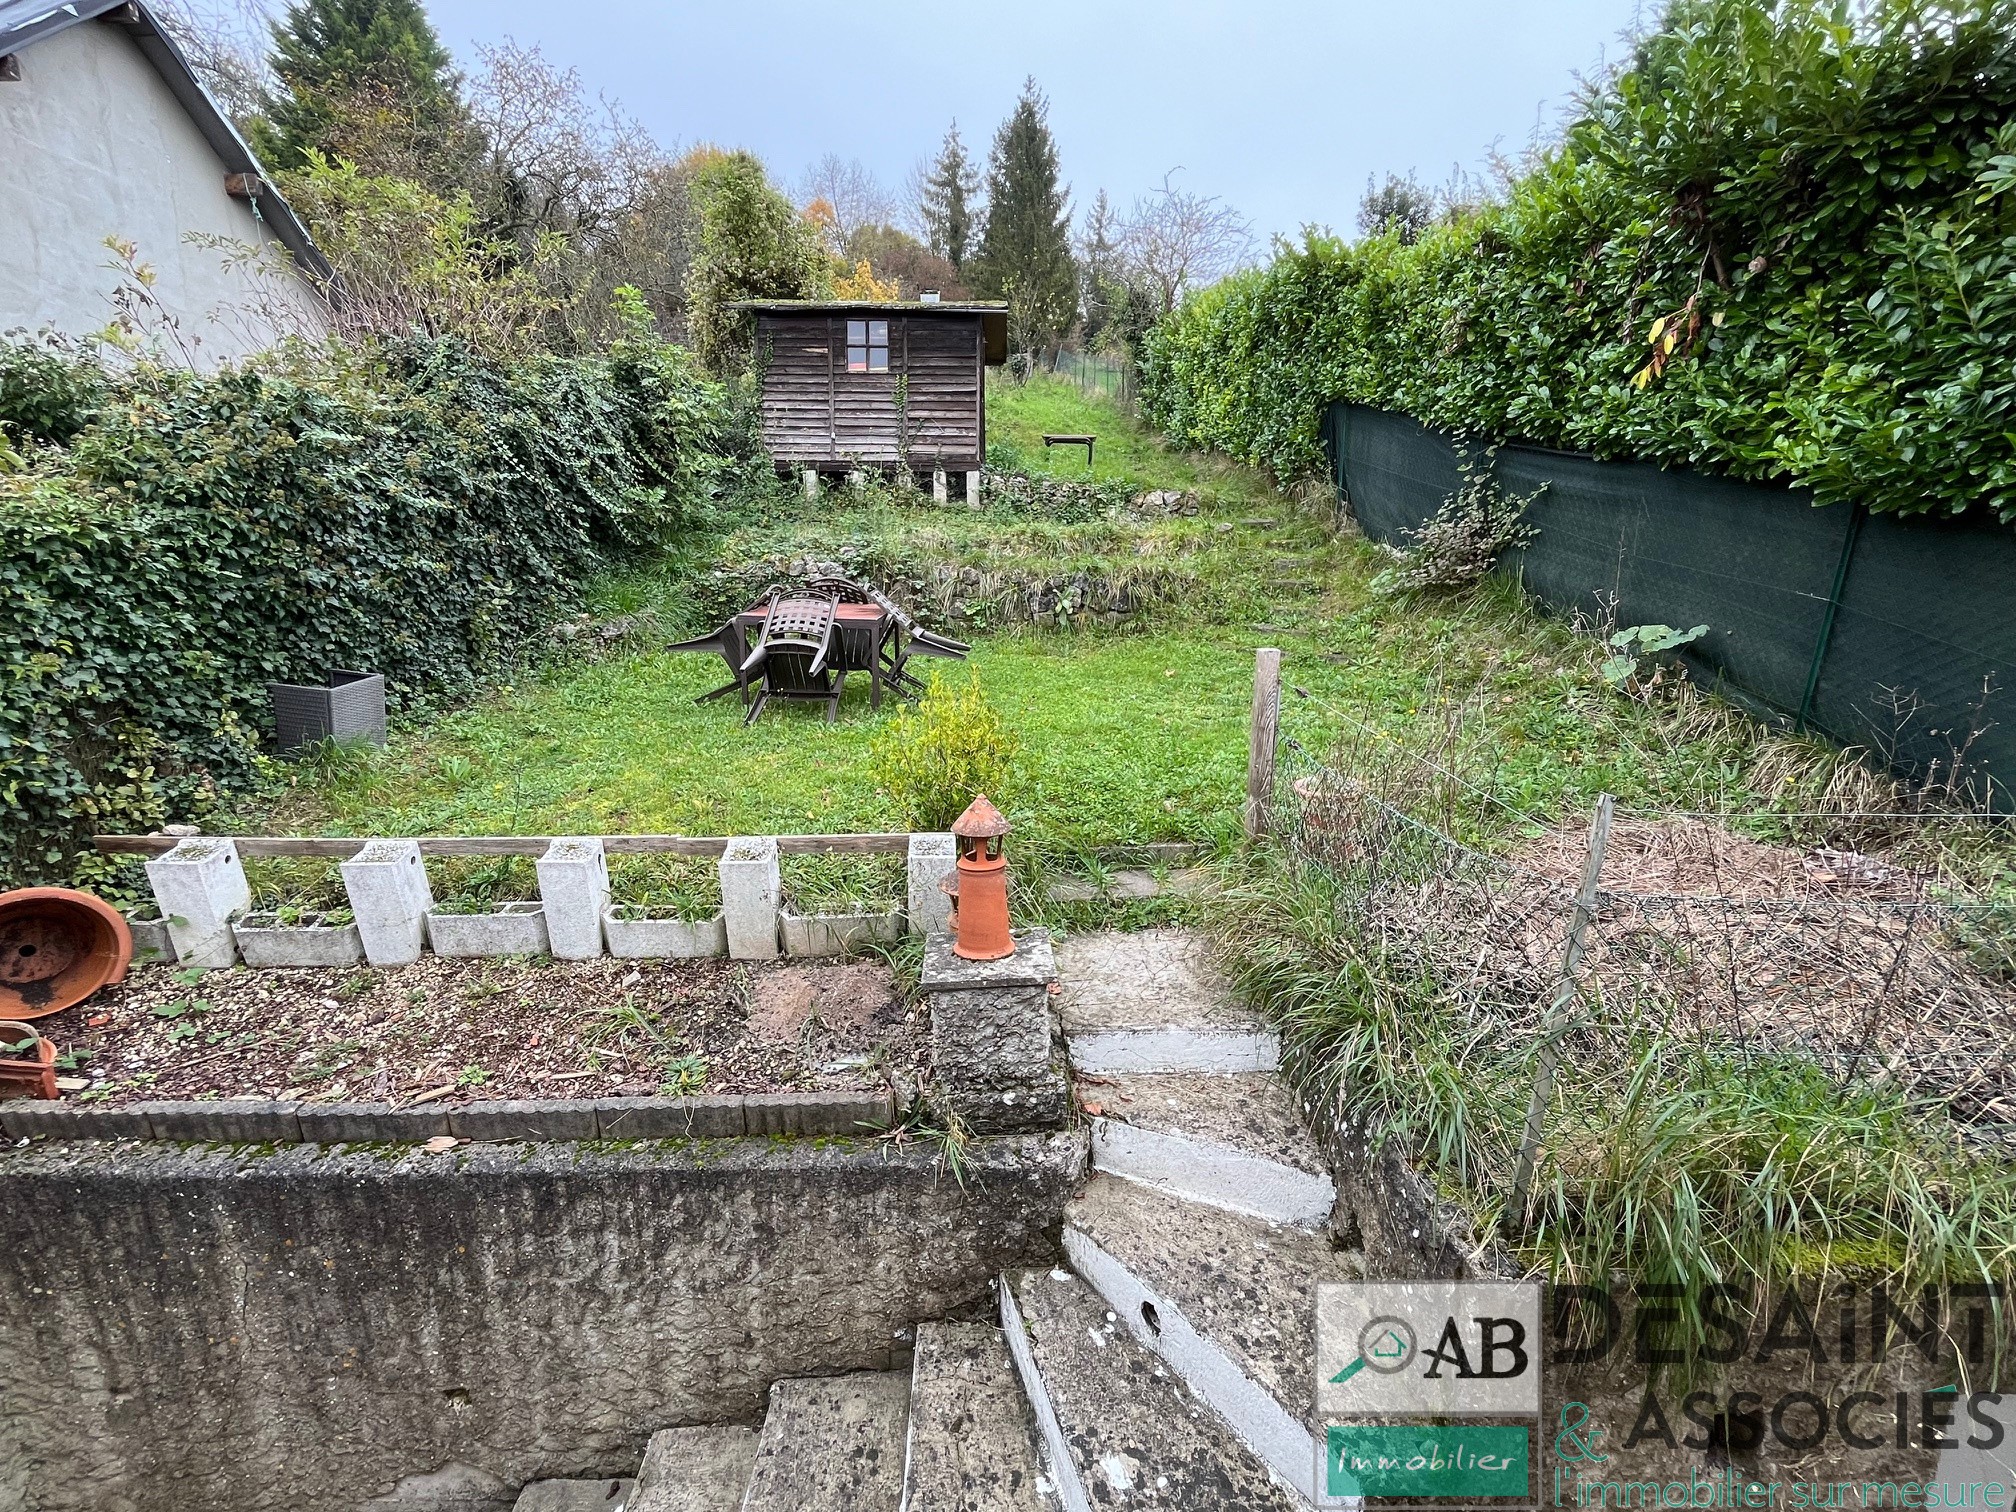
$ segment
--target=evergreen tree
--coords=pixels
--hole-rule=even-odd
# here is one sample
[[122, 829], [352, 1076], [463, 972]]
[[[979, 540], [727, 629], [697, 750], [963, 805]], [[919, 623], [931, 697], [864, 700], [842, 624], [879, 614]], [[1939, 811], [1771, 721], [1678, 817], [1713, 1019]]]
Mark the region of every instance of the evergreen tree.
[[962, 266], [972, 245], [975, 219], [974, 202], [981, 182], [961, 139], [955, 120], [948, 130], [938, 156], [922, 181], [920, 208], [930, 250], [957, 269]]
[[264, 118], [255, 127], [256, 144], [272, 167], [287, 169], [302, 167], [310, 151], [350, 159], [367, 171], [417, 179], [440, 188], [463, 181], [477, 146], [450, 56], [417, 0], [294, 0], [282, 20], [274, 23], [272, 69], [278, 85], [266, 96]]
[[1047, 124], [1047, 102], [1031, 77], [1013, 112], [997, 133], [991, 150], [987, 182], [988, 214], [971, 280], [982, 293], [1008, 301], [1011, 346], [1019, 353], [1033, 353], [1061, 336], [1070, 324], [1077, 304], [1077, 275], [1070, 244], [1068, 192], [1059, 182], [1058, 154]]
[[1081, 281], [1082, 339], [1087, 350], [1099, 349], [1116, 306], [1125, 299], [1121, 253], [1122, 226], [1105, 189], [1100, 189], [1087, 215], [1079, 240], [1079, 265]]
[[769, 180], [760, 161], [745, 151], [710, 156], [693, 176], [692, 195], [700, 215], [697, 242], [687, 281], [691, 329], [696, 349], [706, 366], [720, 373], [735, 370], [746, 355], [747, 318], [726, 306], [738, 300], [819, 297], [829, 293], [831, 265], [816, 229]]

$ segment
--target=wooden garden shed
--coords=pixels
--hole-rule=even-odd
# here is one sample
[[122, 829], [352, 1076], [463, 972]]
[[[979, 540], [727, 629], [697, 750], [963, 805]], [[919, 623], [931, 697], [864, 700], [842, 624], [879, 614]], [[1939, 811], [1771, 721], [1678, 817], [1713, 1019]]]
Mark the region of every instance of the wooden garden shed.
[[1006, 360], [1006, 306], [995, 302], [943, 302], [921, 301], [749, 301], [737, 306], [754, 314], [754, 361], [760, 377], [763, 442], [778, 466], [811, 473], [844, 471], [978, 472], [986, 450], [984, 368]]

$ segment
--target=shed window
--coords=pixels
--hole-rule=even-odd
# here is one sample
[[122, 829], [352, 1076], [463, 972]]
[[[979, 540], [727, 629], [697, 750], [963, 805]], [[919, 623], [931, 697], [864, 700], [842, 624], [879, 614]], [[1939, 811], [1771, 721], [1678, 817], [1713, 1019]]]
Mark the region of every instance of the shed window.
[[847, 368], [848, 372], [886, 373], [889, 369], [889, 322], [885, 320], [848, 320], [847, 325]]

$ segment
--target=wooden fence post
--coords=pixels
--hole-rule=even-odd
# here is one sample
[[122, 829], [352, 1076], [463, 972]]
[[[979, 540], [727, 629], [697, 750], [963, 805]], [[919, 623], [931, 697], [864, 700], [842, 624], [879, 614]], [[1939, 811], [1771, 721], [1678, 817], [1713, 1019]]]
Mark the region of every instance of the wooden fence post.
[[1583, 955], [1587, 929], [1595, 914], [1601, 873], [1613, 816], [1614, 798], [1608, 793], [1600, 795], [1589, 835], [1585, 866], [1573, 906], [1569, 932], [1552, 999], [1542, 1021], [1537, 1064], [1515, 1175], [1506, 1211], [1506, 1232], [1517, 1235], [1525, 1230], [1525, 1211], [1534, 1173], [1547, 1108], [1550, 1102], [1559, 1041], [1565, 1032], [1568, 1010], [1578, 994], [1574, 976]]
[[1249, 840], [1257, 839], [1267, 829], [1274, 787], [1280, 708], [1280, 676], [1281, 654], [1279, 648], [1264, 647], [1257, 649], [1249, 742], [1249, 754], [1243, 830]]

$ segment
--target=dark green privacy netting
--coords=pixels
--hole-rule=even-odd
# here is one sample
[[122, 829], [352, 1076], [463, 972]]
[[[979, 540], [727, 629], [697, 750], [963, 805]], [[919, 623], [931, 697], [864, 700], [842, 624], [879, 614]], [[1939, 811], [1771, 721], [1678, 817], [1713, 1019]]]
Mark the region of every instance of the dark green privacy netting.
[[[1804, 492], [1631, 463], [1504, 445], [1491, 461], [1500, 490], [1508, 498], [1546, 487], [1526, 517], [1539, 534], [1504, 562], [1543, 603], [1605, 625], [1710, 626], [1685, 654], [1696, 671], [1738, 701], [1880, 753], [1906, 776], [1947, 780], [1956, 764], [2004, 810], [2016, 808], [2016, 728], [2004, 674], [2016, 653], [2016, 530], [1994, 522], [1877, 515], [1842, 507], [1815, 509]], [[1483, 465], [1485, 449], [1445, 437], [1404, 416], [1340, 402], [1326, 416], [1325, 443], [1355, 515], [1372, 539], [1400, 546], [1459, 485], [1465, 455]]]

